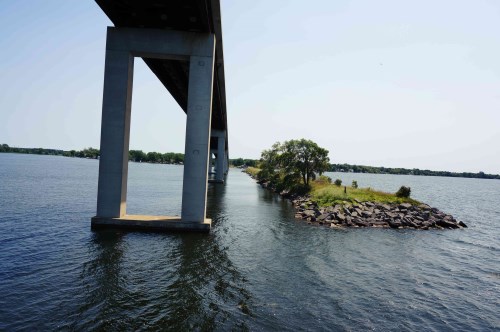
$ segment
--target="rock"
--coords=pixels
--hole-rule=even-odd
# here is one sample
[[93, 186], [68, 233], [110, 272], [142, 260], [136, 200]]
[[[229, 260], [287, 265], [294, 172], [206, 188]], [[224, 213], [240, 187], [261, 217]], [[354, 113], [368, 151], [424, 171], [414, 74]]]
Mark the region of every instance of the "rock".
[[387, 204], [382, 204], [380, 207], [384, 210], [390, 211], [391, 210], [391, 206]]
[[367, 211], [363, 211], [361, 214], [363, 217], [368, 218], [372, 217], [372, 213], [371, 213]]
[[303, 213], [303, 215], [308, 216], [313, 216], [315, 215], [315, 211], [313, 210], [305, 210]]
[[443, 219], [438, 219], [436, 222], [436, 224], [444, 228], [458, 228], [458, 225], [450, 221]]
[[389, 212], [388, 212], [384, 214], [386, 214], [386, 216], [387, 216], [394, 219], [395, 218], [398, 216], [397, 214]]
[[419, 225], [413, 222], [410, 222], [409, 227], [416, 228], [420, 228]]
[[354, 218], [354, 223], [359, 226], [364, 227], [369, 227], [370, 225], [369, 223], [358, 218], [356, 218], [355, 220]]
[[[457, 221], [453, 216], [444, 213], [436, 208], [432, 208], [426, 204], [422, 204], [415, 206], [409, 203], [393, 204], [382, 204], [370, 202], [362, 202], [356, 199], [354, 204], [345, 201], [341, 204], [336, 204], [324, 208], [320, 208], [317, 203], [311, 200], [310, 196], [303, 196], [291, 195], [283, 190], [280, 194], [287, 197], [293, 204], [295, 209], [295, 218], [300, 219], [305, 219], [308, 224], [324, 225], [332, 228], [353, 227], [358, 227], [401, 228], [406, 227], [418, 229], [438, 229], [465, 228], [468, 226], [461, 221]], [[263, 182], [261, 186], [266, 187], [270, 190], [276, 190], [267, 182]]]
[[388, 223], [387, 223], [383, 221], [371, 221], [370, 224], [375, 227], [384, 227], [388, 226]]
[[402, 223], [398, 221], [394, 220], [390, 220], [389, 222], [389, 226], [392, 228], [398, 228], [403, 225], [402, 224]]
[[345, 221], [346, 219], [345, 215], [340, 213], [336, 215], [336, 219], [340, 221]]
[[430, 222], [426, 221], [424, 221], [421, 225], [422, 228], [427, 228], [432, 227], [432, 224]]
[[418, 207], [419, 209], [424, 210], [431, 210], [431, 207], [429, 205], [425, 204], [420, 204]]
[[403, 203], [399, 205], [401, 209], [402, 208], [405, 209], [409, 209], [413, 206], [409, 203]]
[[322, 222], [326, 220], [329, 216], [329, 214], [323, 213], [325, 214], [321, 214], [317, 219], [318, 221]]
[[403, 217], [405, 218], [402, 218], [402, 224], [406, 226], [411, 226], [412, 222], [413, 221], [409, 218], [407, 217]]

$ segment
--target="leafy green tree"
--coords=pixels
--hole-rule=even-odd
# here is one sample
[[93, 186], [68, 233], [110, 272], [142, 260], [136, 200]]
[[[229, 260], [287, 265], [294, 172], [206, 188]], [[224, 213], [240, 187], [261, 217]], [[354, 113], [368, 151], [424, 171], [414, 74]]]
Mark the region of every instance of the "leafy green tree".
[[300, 175], [304, 185], [309, 185], [310, 180], [314, 180], [317, 172], [320, 176], [324, 172], [328, 170], [329, 166], [328, 150], [321, 148], [314, 141], [303, 139], [299, 140], [295, 140], [285, 141], [282, 147], [282, 152], [281, 156], [282, 162], [282, 167], [287, 175], [293, 174]]
[[260, 166], [261, 170], [258, 175], [259, 179], [271, 182], [271, 184], [276, 185], [280, 180], [281, 157], [282, 149], [282, 145], [280, 142], [276, 142], [269, 150], [264, 150], [261, 154]]
[[148, 152], [146, 156], [147, 156], [147, 161], [151, 163], [161, 163], [162, 159], [162, 154], [161, 154], [157, 152]]
[[129, 153], [129, 160], [137, 162], [146, 161], [147, 157], [145, 153], [141, 150], [130, 150]]
[[5, 144], [1, 144], [0, 147], [0, 152], [9, 152], [10, 150], [9, 145]]
[[308, 187], [311, 180], [316, 179], [316, 174], [320, 175], [329, 169], [329, 165], [328, 150], [321, 148], [314, 141], [303, 139], [286, 141], [283, 143], [277, 142], [268, 150], [264, 150], [261, 155], [259, 179], [269, 181], [279, 189], [292, 188], [300, 184], [306, 187]]
[[407, 198], [409, 198], [411, 193], [411, 187], [401, 186], [399, 190], [397, 191], [395, 195], [398, 197]]

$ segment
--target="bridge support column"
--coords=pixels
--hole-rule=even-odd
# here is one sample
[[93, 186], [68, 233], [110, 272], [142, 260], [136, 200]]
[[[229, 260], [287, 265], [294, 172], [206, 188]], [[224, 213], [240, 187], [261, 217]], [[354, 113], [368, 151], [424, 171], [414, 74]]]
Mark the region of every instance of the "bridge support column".
[[224, 178], [226, 174], [226, 148], [225, 150], [226, 144], [225, 140], [226, 138], [226, 131], [213, 130], [212, 137], [217, 137], [217, 148], [216, 171], [216, 182], [224, 182]]
[[126, 204], [128, 163], [132, 86], [134, 58], [127, 51], [106, 50], [102, 115], [101, 138], [97, 206], [97, 215], [104, 217], [123, 217], [126, 213]]
[[[214, 34], [152, 29], [108, 28], [106, 51], [101, 136], [101, 147], [96, 217], [92, 217], [92, 227], [120, 227], [146, 229], [171, 230], [209, 231], [211, 223], [210, 219], [206, 219], [206, 206], [212, 106], [215, 48], [215, 38]], [[134, 215], [126, 215], [126, 200], [133, 69], [134, 56], [140, 57], [173, 60], [190, 60], [183, 185], [181, 217]]]
[[[191, 56], [190, 61], [186, 133], [182, 203], [182, 210], [181, 219], [185, 222], [196, 222], [201, 223], [205, 222], [208, 175], [209, 152], [210, 148], [209, 142], [210, 138], [212, 103], [212, 93], [214, 69], [214, 56]], [[213, 44], [214, 50], [215, 52], [215, 44]]]
[[209, 152], [209, 168], [208, 170], [209, 174], [213, 174], [214, 173], [213, 166], [213, 152], [211, 149]]

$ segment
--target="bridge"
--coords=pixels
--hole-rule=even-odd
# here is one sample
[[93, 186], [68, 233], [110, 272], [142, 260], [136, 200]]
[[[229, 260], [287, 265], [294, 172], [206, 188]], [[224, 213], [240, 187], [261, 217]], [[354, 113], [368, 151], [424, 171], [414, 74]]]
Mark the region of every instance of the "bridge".
[[[211, 220], [206, 217], [206, 201], [209, 176], [215, 156], [215, 178], [213, 182], [223, 183], [228, 169], [228, 138], [220, 0], [96, 0], [96, 2], [113, 23], [115, 27], [108, 27], [107, 33], [102, 112], [100, 157], [96, 216], [91, 219], [92, 228], [115, 227], [161, 230], [198, 231], [210, 231]], [[126, 214], [126, 206], [133, 69], [134, 57], [141, 57], [186, 114], [186, 133], [181, 216], [164, 216], [130, 215]]]

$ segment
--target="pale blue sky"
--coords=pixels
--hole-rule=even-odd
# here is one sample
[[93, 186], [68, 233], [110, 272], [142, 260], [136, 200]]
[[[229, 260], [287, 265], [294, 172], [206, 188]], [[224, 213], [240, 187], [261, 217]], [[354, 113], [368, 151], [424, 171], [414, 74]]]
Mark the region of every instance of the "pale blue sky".
[[[500, 173], [500, 17], [500, 0], [343, 1], [319, 0], [222, 1], [223, 27], [230, 148], [230, 157], [258, 158], [261, 151], [277, 141], [305, 137], [330, 150], [331, 162], [424, 169]], [[106, 25], [112, 25], [94, 1], [28, 1], [0, 0], [0, 142], [15, 146], [72, 149], [99, 147]], [[131, 149], [184, 152], [185, 116], [166, 90], [139, 58], [135, 62], [132, 118]]]

